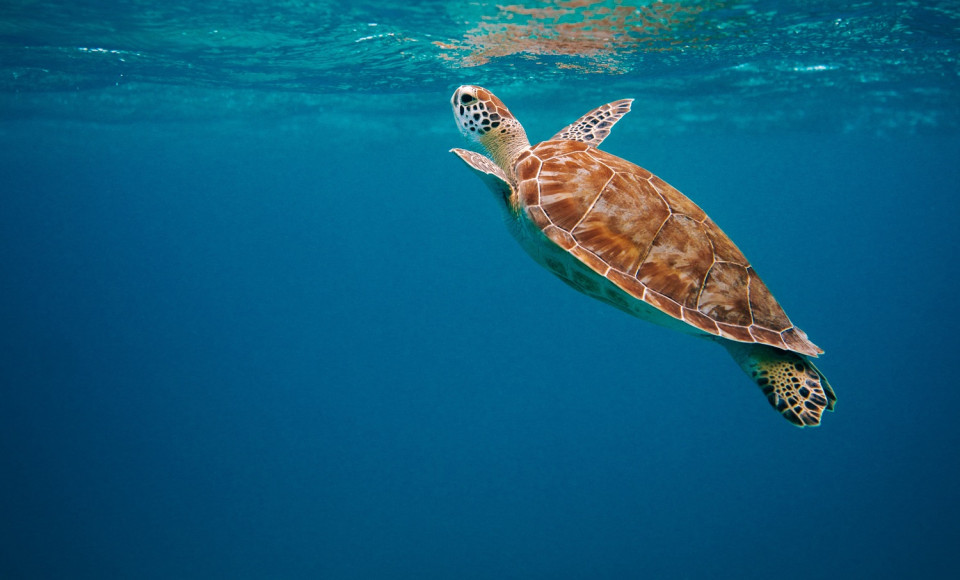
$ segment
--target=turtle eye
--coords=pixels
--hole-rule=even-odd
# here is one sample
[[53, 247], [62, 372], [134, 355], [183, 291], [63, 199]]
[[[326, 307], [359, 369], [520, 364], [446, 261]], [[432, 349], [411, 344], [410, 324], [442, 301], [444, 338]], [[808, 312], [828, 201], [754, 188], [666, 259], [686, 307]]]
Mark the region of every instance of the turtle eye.
[[461, 103], [464, 104], [468, 104], [474, 101], [475, 99], [474, 97], [468, 94], [465, 94], [461, 96]]

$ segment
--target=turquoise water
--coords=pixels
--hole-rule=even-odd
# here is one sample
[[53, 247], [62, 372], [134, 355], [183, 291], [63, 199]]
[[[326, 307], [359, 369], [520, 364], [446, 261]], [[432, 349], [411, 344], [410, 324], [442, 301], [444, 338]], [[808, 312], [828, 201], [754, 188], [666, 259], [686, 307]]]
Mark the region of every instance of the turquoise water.
[[[830, 2], [532, 3], [510, 6], [481, 2], [11, 2], [0, 5], [0, 564], [3, 578], [949, 578], [957, 576], [958, 385], [954, 368], [960, 163], [960, 6], [955, 2]], [[464, 82], [486, 85], [508, 104], [534, 140], [543, 139], [596, 105], [629, 96], [637, 101], [602, 146], [655, 172], [697, 202], [739, 245], [792, 318], [826, 353], [818, 363], [838, 392], [838, 406], [817, 429], [795, 429], [778, 416], [720, 347], [642, 322], [572, 291], [532, 262], [510, 237], [489, 192], [447, 149], [465, 146], [449, 111], [450, 93]]]

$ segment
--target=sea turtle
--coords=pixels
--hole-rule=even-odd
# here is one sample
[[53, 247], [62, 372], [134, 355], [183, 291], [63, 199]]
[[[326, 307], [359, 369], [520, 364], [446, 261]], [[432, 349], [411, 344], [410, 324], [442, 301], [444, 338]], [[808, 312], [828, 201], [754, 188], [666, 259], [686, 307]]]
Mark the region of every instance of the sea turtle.
[[618, 100], [594, 109], [544, 142], [531, 146], [521, 125], [498, 97], [480, 86], [463, 85], [454, 92], [450, 105], [462, 134], [485, 149], [489, 156], [458, 148], [452, 149], [489, 187], [502, 204], [510, 230], [531, 257], [575, 289], [640, 318], [719, 342], [762, 390], [773, 407], [786, 419], [799, 427], [819, 425], [823, 410], [833, 410], [836, 397], [826, 378], [809, 359], [824, 352], [794, 326], [739, 249], [697, 205], [651, 172], [597, 148], [615, 123], [630, 110], [632, 99]]

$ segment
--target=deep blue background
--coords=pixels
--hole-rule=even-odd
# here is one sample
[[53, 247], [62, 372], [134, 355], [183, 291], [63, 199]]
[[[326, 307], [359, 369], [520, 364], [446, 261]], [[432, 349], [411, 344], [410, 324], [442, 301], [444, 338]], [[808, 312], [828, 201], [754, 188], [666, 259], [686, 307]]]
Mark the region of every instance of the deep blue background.
[[[690, 133], [652, 139], [629, 128], [644, 122], [634, 111], [603, 147], [651, 169], [696, 200], [743, 249], [796, 323], [828, 352], [821, 362], [840, 399], [819, 429], [796, 430], [777, 416], [721, 348], [641, 322], [571, 291], [529, 260], [501, 226], [498, 209], [483, 185], [446, 150], [463, 144], [446, 109], [448, 93], [436, 93], [436, 116], [424, 120], [424, 130], [386, 134], [319, 124], [309, 130], [273, 129], [267, 124], [183, 124], [7, 123], [0, 139], [0, 576], [7, 578], [323, 577], [328, 578], [947, 578], [958, 574], [958, 395], [955, 364], [957, 224], [960, 140], [956, 135], [895, 136], [744, 132], [707, 136]], [[536, 100], [506, 94], [519, 117], [537, 107]], [[572, 102], [556, 110], [572, 119], [593, 103]], [[542, 139], [569, 120], [527, 128]]]

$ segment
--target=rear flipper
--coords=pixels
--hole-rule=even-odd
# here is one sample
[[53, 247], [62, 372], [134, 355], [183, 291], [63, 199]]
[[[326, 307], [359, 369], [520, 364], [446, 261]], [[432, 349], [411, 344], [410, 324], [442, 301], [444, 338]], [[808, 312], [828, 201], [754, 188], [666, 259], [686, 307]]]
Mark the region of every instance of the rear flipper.
[[819, 425], [822, 411], [833, 411], [837, 397], [826, 378], [806, 356], [762, 344], [721, 341], [739, 365], [760, 387], [770, 403], [787, 420], [800, 427]]

